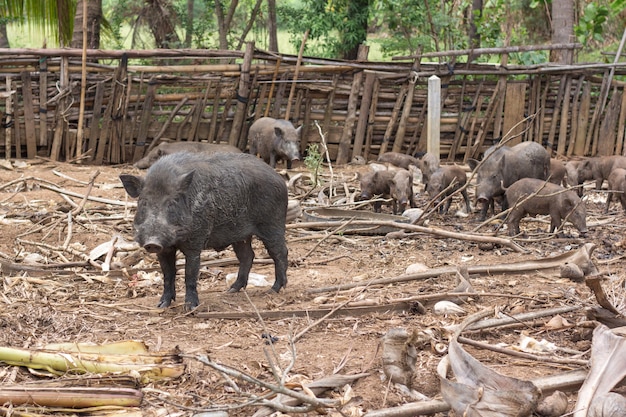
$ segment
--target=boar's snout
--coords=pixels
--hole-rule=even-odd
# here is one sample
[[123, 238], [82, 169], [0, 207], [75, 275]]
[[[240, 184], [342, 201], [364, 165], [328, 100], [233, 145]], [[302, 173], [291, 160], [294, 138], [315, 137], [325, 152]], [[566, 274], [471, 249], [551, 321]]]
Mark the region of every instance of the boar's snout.
[[163, 250], [163, 246], [158, 242], [154, 240], [150, 240], [143, 245], [143, 247], [147, 252], [152, 253], [159, 253]]

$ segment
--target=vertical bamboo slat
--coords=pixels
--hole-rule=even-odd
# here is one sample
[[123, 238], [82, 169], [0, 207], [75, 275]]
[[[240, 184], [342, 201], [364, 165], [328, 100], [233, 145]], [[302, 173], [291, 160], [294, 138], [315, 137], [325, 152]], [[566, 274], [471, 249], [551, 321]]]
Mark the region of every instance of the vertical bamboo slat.
[[27, 152], [27, 158], [32, 159], [36, 157], [37, 153], [37, 139], [35, 129], [35, 118], [33, 108], [34, 104], [32, 90], [32, 85], [30, 72], [26, 71], [21, 72], [22, 90], [22, 97], [24, 113], [25, 137]]
[[606, 155], [614, 155], [615, 151], [616, 135], [616, 129], [618, 125], [618, 119], [621, 112], [622, 93], [616, 87], [606, 107], [605, 117], [601, 121], [599, 130], [597, 155], [605, 156]]
[[617, 131], [617, 135], [615, 151], [615, 155], [622, 155], [624, 150], [623, 148], [625, 131], [626, 126], [626, 93], [623, 89], [621, 93], [622, 94], [621, 111], [620, 110], [619, 121]]
[[44, 147], [48, 147], [48, 130], [47, 123], [48, 125], [47, 108], [47, 85], [48, 83], [47, 58], [43, 56], [39, 61], [39, 129], [39, 146]]
[[229, 144], [233, 146], [238, 146], [239, 134], [244, 127], [245, 118], [247, 109], [247, 103], [250, 92], [250, 73], [254, 47], [254, 42], [247, 42], [246, 46], [237, 93], [237, 104], [228, 141]]
[[374, 83], [372, 95], [372, 99], [370, 105], [367, 127], [366, 131], [365, 144], [365, 148], [363, 156], [365, 160], [368, 160], [371, 150], [373, 133], [374, 129], [374, 124], [376, 116], [376, 110], [378, 103], [378, 96], [380, 88], [380, 81], [377, 76]]
[[387, 148], [394, 130], [397, 119], [401, 108], [405, 98], [408, 91], [408, 84], [403, 84], [398, 95], [390, 118], [381, 144], [379, 155], [387, 152]]
[[570, 119], [570, 131], [567, 148], [566, 154], [569, 158], [573, 154], [577, 136], [578, 132], [580, 109], [580, 103], [579, 99], [581, 91], [584, 81], [584, 75], [577, 80], [576, 87], [575, 91], [572, 97], [572, 109]]
[[[14, 91], [12, 88], [12, 79], [9, 75], [6, 78], [6, 90], [7, 94], [5, 98], [5, 117], [13, 114], [13, 103]], [[11, 123], [6, 123], [5, 138], [5, 158], [9, 160], [11, 156], [12, 140], [12, 130]], [[18, 157], [18, 153], [16, 148], [16, 157]]]
[[[580, 117], [578, 125], [576, 139], [574, 150], [574, 155], [581, 156], [585, 155], [585, 152], [588, 146], [587, 138], [589, 138], [588, 132], [589, 124], [589, 119], [586, 117]], [[591, 82], [585, 82], [580, 102], [580, 115], [587, 115], [590, 113], [591, 101]]]
[[369, 118], [370, 105], [371, 105], [376, 76], [374, 73], [366, 71], [363, 92], [363, 96], [360, 104], [359, 115], [355, 132], [351, 159], [362, 155], [367, 125]]
[[570, 103], [571, 89], [572, 77], [567, 77], [567, 80], [562, 101], [563, 105], [562, 105], [560, 121], [559, 126], [559, 134], [557, 144], [552, 143], [552, 149], [556, 149], [556, 153], [559, 155], [565, 155], [565, 147], [568, 137], [568, 131], [569, 109]]
[[407, 127], [407, 122], [409, 118], [412, 106], [415, 89], [415, 85], [416, 79], [409, 80], [407, 93], [402, 113], [401, 112], [398, 128], [392, 149], [393, 152], [401, 152]]
[[506, 143], [510, 146], [514, 146], [522, 141], [522, 134], [525, 128], [524, 124], [520, 122], [524, 119], [526, 84], [524, 83], [508, 83], [506, 87], [502, 133], [505, 138], [514, 138]]

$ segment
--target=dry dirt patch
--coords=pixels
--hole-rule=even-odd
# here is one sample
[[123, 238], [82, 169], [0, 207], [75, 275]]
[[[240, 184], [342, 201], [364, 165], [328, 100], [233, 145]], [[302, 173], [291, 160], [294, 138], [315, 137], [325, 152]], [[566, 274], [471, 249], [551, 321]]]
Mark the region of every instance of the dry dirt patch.
[[[138, 251], [120, 250], [113, 260], [113, 270], [107, 274], [92, 265], [70, 267], [71, 263], [84, 263], [86, 253], [115, 236], [131, 242], [133, 208], [110, 203], [128, 201], [117, 175], [135, 170], [130, 167], [94, 167], [47, 162], [33, 163], [0, 172], [0, 208], [2, 237], [0, 253], [5, 261], [51, 265], [48, 270], [12, 270], [3, 265], [3, 292], [0, 301], [0, 346], [32, 348], [55, 342], [86, 342], [101, 343], [131, 339], [144, 341], [154, 351], [176, 349], [187, 355], [208, 355], [211, 359], [273, 383], [270, 359], [284, 369], [294, 358], [289, 377], [295, 380], [316, 380], [337, 371], [342, 374], [369, 373], [352, 384], [349, 394], [344, 386], [327, 395], [333, 398], [350, 397], [353, 414], [402, 404], [411, 400], [384, 380], [379, 342], [387, 330], [398, 327], [413, 331], [457, 324], [468, 314], [493, 307], [508, 315], [560, 306], [581, 306], [577, 310], [562, 315], [573, 325], [553, 331], [543, 326], [551, 317], [509, 327], [467, 333], [468, 337], [495, 345], [501, 343], [516, 345], [522, 332], [538, 339], [545, 339], [562, 348], [556, 355], [567, 357], [588, 351], [592, 326], [586, 322], [584, 306], [595, 305], [587, 286], [559, 277], [558, 269], [519, 274], [470, 277], [475, 291], [503, 295], [474, 297], [463, 306], [466, 314], [435, 315], [427, 302], [425, 313], [413, 308], [399, 311], [381, 309], [363, 314], [332, 316], [311, 327], [317, 318], [302, 313], [350, 301], [366, 306], [379, 306], [419, 295], [447, 292], [457, 286], [454, 273], [428, 279], [339, 291], [314, 292], [320, 288], [402, 275], [410, 264], [421, 263], [429, 267], [491, 265], [552, 256], [576, 249], [588, 241], [597, 245], [593, 256], [601, 270], [623, 277], [623, 213], [616, 208], [609, 216], [601, 216], [604, 194], [588, 202], [590, 233], [584, 240], [576, 237], [575, 229], [566, 226], [564, 238], [548, 237], [546, 221], [522, 221], [522, 226], [536, 241], [520, 243], [529, 253], [519, 253], [504, 247], [482, 250], [477, 243], [416, 233], [397, 240], [383, 236], [364, 236], [340, 233], [325, 239], [322, 231], [293, 228], [287, 232], [290, 264], [287, 289], [277, 295], [267, 295], [266, 288], [249, 287], [245, 293], [227, 294], [225, 276], [238, 270], [232, 251], [205, 251], [205, 265], [199, 281], [200, 313], [223, 314], [222, 318], [200, 317], [183, 312], [184, 287], [182, 277], [177, 280], [178, 298], [172, 309], [156, 310], [162, 285], [151, 280], [158, 265], [154, 256]], [[217, 372], [192, 359], [185, 359], [188, 368], [181, 378], [144, 387], [143, 411], [155, 415], [165, 410], [190, 414], [192, 409], [246, 402]], [[559, 373], [578, 366], [515, 358], [466, 345], [472, 355], [501, 373], [526, 379]], [[434, 369], [442, 356], [430, 350], [420, 351], [412, 387], [428, 397], [439, 398], [439, 384]], [[433, 215], [428, 225], [456, 232], [470, 232], [476, 225], [472, 218]], [[0, 366], [1, 384], [20, 383], [40, 379], [23, 368]], [[273, 268], [259, 243], [254, 243], [258, 258], [252, 270], [273, 280]], [[356, 186], [353, 166], [335, 167], [336, 181]], [[229, 317], [258, 310], [283, 313], [262, 320]], [[105, 200], [86, 202], [80, 213], [67, 219], [86, 193]], [[241, 381], [240, 389], [261, 394], [260, 388]], [[255, 407], [231, 411], [230, 415], [253, 415]], [[62, 195], [57, 189], [76, 193], [78, 197]], [[418, 206], [426, 205], [427, 197], [419, 195]], [[289, 340], [303, 331], [293, 348]], [[87, 183], [99, 171], [91, 191]], [[276, 338], [272, 346], [266, 344], [268, 334]], [[490, 233], [492, 225], [480, 231]], [[462, 206], [453, 204], [451, 212]]]

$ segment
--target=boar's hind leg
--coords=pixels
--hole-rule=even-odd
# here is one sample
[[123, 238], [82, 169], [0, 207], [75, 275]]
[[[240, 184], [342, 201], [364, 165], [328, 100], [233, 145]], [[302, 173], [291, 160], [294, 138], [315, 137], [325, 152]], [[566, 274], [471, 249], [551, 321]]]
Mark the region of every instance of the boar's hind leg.
[[163, 275], [164, 288], [163, 293], [157, 307], [164, 308], [170, 306], [171, 302], [175, 300], [176, 296], [175, 283], [176, 270], [175, 261], [176, 251], [174, 250], [161, 251], [157, 256], [158, 257]]
[[280, 238], [270, 239], [260, 237], [264, 244], [271, 258], [273, 259], [275, 268], [275, 281], [271, 289], [273, 291], [277, 293], [287, 285], [287, 278], [286, 273], [288, 265], [288, 249], [282, 234]]
[[237, 279], [231, 286], [227, 292], [231, 293], [237, 292], [247, 286], [248, 278], [255, 255], [251, 245], [252, 236], [246, 239], [232, 244], [233, 249], [240, 264]]

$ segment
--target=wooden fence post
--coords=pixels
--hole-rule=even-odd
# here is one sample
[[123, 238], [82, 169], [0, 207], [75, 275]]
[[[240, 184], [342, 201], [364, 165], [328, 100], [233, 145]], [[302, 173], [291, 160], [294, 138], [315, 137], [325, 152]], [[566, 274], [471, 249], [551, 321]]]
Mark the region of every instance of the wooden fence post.
[[440, 127], [441, 105], [441, 80], [436, 76], [434, 75], [428, 78], [428, 103], [427, 152], [435, 155], [439, 160], [440, 156]]
[[237, 146], [239, 141], [239, 135], [244, 128], [247, 108], [247, 102], [249, 97], [250, 87], [250, 72], [254, 49], [254, 42], [247, 42], [240, 74], [239, 85], [237, 93], [237, 102], [236, 109], [231, 128], [228, 141], [230, 145]]

